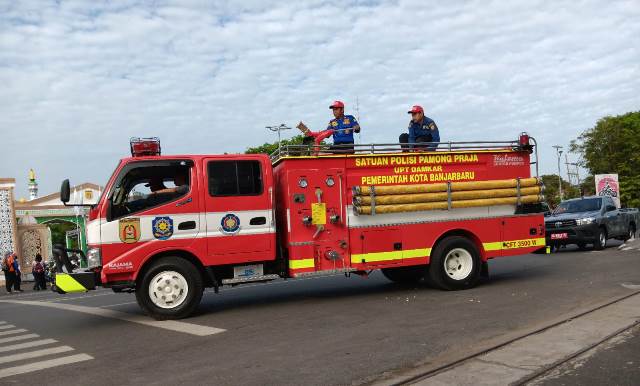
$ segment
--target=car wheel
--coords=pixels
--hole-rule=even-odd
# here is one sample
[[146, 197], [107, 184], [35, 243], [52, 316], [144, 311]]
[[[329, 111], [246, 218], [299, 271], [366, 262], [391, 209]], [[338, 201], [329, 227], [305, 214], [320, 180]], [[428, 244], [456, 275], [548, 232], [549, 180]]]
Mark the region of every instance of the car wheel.
[[198, 306], [202, 297], [204, 286], [202, 276], [196, 267], [187, 260], [177, 257], [164, 257], [152, 263], [138, 283], [136, 290], [136, 299], [141, 308], [150, 316], [158, 320], [180, 319], [188, 316], [194, 312]]
[[623, 240], [626, 241], [630, 240], [635, 238], [635, 232], [636, 232], [634, 227], [631, 223], [628, 228], [627, 233], [624, 238]]
[[605, 248], [607, 239], [607, 234], [605, 229], [603, 228], [599, 228], [598, 237], [594, 242], [594, 249], [597, 250], [602, 250]]

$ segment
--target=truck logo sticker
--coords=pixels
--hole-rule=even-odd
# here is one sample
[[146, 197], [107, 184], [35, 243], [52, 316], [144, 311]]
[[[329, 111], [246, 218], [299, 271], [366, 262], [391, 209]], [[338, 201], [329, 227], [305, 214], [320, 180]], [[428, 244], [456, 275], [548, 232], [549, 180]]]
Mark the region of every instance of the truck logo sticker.
[[238, 232], [240, 228], [240, 219], [234, 214], [226, 214], [221, 221], [221, 229], [223, 233], [234, 234]]
[[157, 217], [152, 220], [152, 224], [153, 236], [157, 239], [162, 240], [166, 240], [170, 238], [173, 234], [173, 220], [169, 217]]
[[122, 242], [127, 243], [134, 243], [139, 241], [141, 235], [140, 228], [140, 218], [125, 218], [119, 220], [119, 237]]

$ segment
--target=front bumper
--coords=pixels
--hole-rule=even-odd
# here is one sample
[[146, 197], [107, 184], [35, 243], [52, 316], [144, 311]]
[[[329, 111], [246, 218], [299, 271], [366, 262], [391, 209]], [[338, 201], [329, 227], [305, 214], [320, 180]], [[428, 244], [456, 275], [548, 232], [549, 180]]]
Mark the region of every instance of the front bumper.
[[52, 290], [61, 294], [70, 293], [76, 293], [87, 292], [91, 290], [94, 290], [99, 283], [99, 278], [97, 273], [92, 271], [86, 272], [62, 273], [56, 273], [54, 277], [54, 285], [52, 286]]
[[[546, 227], [546, 244], [549, 245], [584, 244], [597, 242], [599, 227], [597, 223], [593, 223], [588, 225], [565, 227]], [[552, 239], [552, 235], [557, 234], [567, 233], [567, 238], [561, 239]]]

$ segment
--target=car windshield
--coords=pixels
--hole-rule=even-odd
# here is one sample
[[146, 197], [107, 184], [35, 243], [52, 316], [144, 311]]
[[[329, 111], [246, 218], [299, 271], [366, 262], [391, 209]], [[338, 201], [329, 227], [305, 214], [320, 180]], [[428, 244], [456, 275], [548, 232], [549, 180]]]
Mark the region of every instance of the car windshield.
[[554, 212], [555, 214], [566, 213], [576, 213], [583, 212], [596, 211], [600, 209], [602, 200], [599, 198], [594, 198], [592, 199], [584, 199], [572, 201], [568, 201], [562, 202], [557, 206]]

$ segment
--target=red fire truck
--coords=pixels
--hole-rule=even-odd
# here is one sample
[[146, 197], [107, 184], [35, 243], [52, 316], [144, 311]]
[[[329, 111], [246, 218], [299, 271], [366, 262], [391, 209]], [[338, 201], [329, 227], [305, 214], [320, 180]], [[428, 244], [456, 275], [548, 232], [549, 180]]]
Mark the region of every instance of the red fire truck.
[[[530, 253], [545, 248], [544, 216], [534, 208], [542, 199], [543, 186], [531, 172], [533, 163], [537, 174], [536, 142], [523, 133], [518, 140], [501, 142], [442, 143], [435, 152], [395, 144], [357, 145], [354, 152], [323, 149], [320, 145], [284, 146], [271, 156], [254, 154], [214, 155], [160, 155], [160, 145], [157, 139], [132, 140], [132, 157], [121, 159], [97, 204], [90, 208], [87, 231], [89, 269], [83, 272], [61, 272], [56, 275], [56, 287], [59, 293], [86, 291], [98, 285], [120, 291], [134, 292], [141, 309], [156, 319], [186, 318], [198, 307], [204, 288], [264, 281], [341, 273], [365, 276], [379, 268], [388, 279], [401, 283], [416, 283], [424, 279], [447, 291], [474, 287], [480, 276], [488, 274], [487, 261], [497, 257]], [[61, 201], [69, 202], [69, 180], [62, 182]]]

